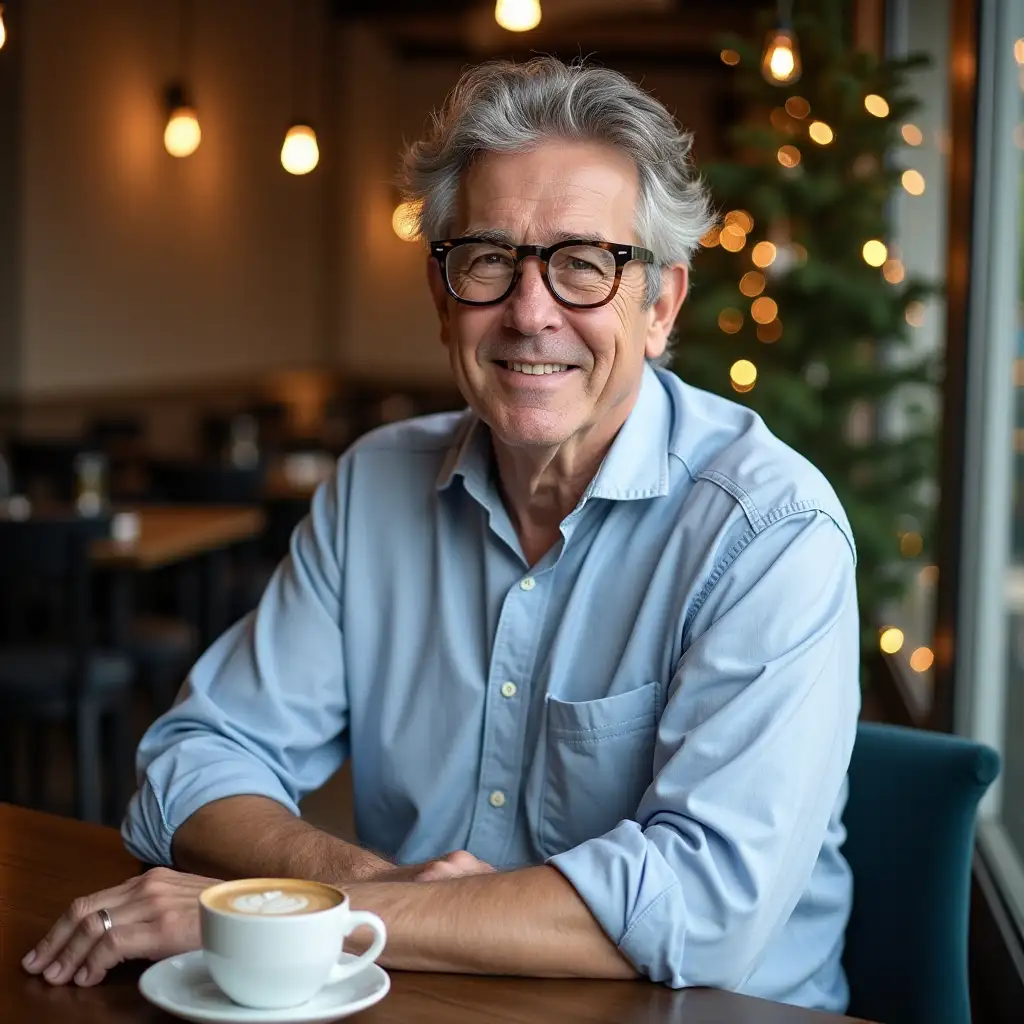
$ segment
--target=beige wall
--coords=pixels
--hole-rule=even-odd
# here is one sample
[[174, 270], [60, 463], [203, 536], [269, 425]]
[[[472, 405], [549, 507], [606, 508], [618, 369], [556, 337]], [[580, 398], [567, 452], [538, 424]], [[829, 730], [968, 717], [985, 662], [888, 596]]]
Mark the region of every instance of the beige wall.
[[22, 392], [27, 395], [112, 388], [156, 381], [175, 382], [252, 372], [272, 366], [313, 362], [325, 351], [323, 249], [324, 174], [295, 178], [282, 170], [277, 154], [289, 115], [288, 0], [226, 0], [196, 4], [193, 84], [203, 131], [202, 144], [191, 158], [176, 161], [162, 149], [162, 88], [175, 72], [176, 4], [160, 0], [47, 0], [25, 5], [23, 52]]
[[[331, 21], [324, 0], [300, 0], [310, 46], [302, 63], [321, 137], [322, 165], [306, 179], [287, 175], [278, 163], [280, 143], [291, 112], [290, 0], [197, 1], [191, 79], [203, 130], [203, 143], [192, 157], [175, 161], [162, 148], [162, 88], [177, 72], [174, 39], [178, 5], [170, 0], [46, 0], [24, 5], [20, 157], [21, 221], [17, 244], [19, 324], [0, 322], [0, 373], [18, 377], [18, 390], [26, 397], [71, 395], [255, 376], [273, 368], [328, 364], [372, 376], [425, 381], [447, 379], [448, 371], [424, 277], [425, 251], [396, 237], [390, 227], [397, 156], [402, 144], [420, 134], [431, 109], [440, 104], [465, 63], [454, 59], [399, 60], [371, 27]], [[715, 74], [664, 66], [630, 70], [698, 132], [698, 154], [713, 135]]]

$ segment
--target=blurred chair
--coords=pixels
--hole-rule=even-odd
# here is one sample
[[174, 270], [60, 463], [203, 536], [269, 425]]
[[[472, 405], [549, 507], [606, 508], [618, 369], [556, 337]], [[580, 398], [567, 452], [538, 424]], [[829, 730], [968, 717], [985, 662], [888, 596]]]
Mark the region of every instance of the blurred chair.
[[971, 1024], [968, 976], [968, 919], [976, 811], [980, 799], [1000, 771], [1000, 758], [991, 748], [957, 736], [895, 726], [860, 723], [849, 772], [849, 798], [844, 817], [849, 836], [843, 850], [854, 875], [854, 903], [846, 934], [844, 961], [851, 992], [849, 1015], [892, 1024]]
[[[92, 598], [89, 545], [95, 538], [108, 534], [109, 523], [104, 519], [71, 518], [61, 519], [0, 520], [0, 719], [6, 735], [0, 746], [0, 757], [8, 789], [14, 776], [12, 730], [16, 722], [29, 727], [29, 787], [35, 803], [42, 804], [50, 769], [45, 740], [48, 728], [55, 724], [70, 728], [74, 750], [75, 809], [78, 816], [89, 821], [103, 821], [103, 767], [109, 771], [111, 812], [105, 817], [116, 821], [126, 802], [125, 781], [130, 772], [129, 707], [133, 670], [130, 659], [120, 653], [97, 649], [93, 643]], [[110, 727], [109, 742], [101, 743], [101, 724], [105, 718]], [[28, 612], [39, 609], [37, 620]]]

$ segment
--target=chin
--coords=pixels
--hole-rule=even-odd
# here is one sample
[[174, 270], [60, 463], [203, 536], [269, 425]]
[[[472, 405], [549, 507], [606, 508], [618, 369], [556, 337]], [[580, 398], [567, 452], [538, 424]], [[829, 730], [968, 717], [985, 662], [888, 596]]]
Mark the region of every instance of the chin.
[[505, 408], [497, 411], [497, 415], [490, 419], [490, 425], [493, 432], [500, 441], [511, 447], [552, 447], [560, 445], [573, 436], [575, 430], [566, 417], [534, 409], [517, 410]]

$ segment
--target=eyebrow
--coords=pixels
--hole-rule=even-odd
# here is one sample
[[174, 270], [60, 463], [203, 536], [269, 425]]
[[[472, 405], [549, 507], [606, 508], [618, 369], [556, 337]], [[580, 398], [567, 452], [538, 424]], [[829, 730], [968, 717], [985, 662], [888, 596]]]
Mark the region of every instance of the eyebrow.
[[[502, 229], [486, 229], [467, 231], [467, 237], [475, 237], [491, 243], [510, 246], [515, 246], [519, 244], [510, 233]], [[595, 241], [603, 241], [595, 236], [581, 233], [577, 231], [559, 231], [552, 233], [549, 237], [548, 245], [554, 245], [564, 241], [572, 240]]]

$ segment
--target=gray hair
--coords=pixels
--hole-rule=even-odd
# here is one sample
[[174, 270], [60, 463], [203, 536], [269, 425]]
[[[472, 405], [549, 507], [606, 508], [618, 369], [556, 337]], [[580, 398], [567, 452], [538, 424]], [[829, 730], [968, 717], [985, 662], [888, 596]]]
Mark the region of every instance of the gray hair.
[[419, 234], [429, 239], [443, 238], [453, 229], [461, 175], [479, 153], [523, 151], [548, 138], [603, 142], [618, 148], [634, 162], [640, 178], [635, 230], [642, 245], [654, 251], [658, 263], [646, 267], [645, 303], [653, 304], [661, 292], [661, 269], [675, 264], [690, 265], [690, 256], [713, 221], [709, 197], [689, 158], [692, 138], [660, 102], [619, 72], [577, 61], [568, 64], [547, 55], [521, 64], [503, 60], [484, 63], [466, 72], [435, 115], [426, 137], [410, 145], [404, 153], [400, 178], [406, 198], [418, 204]]

